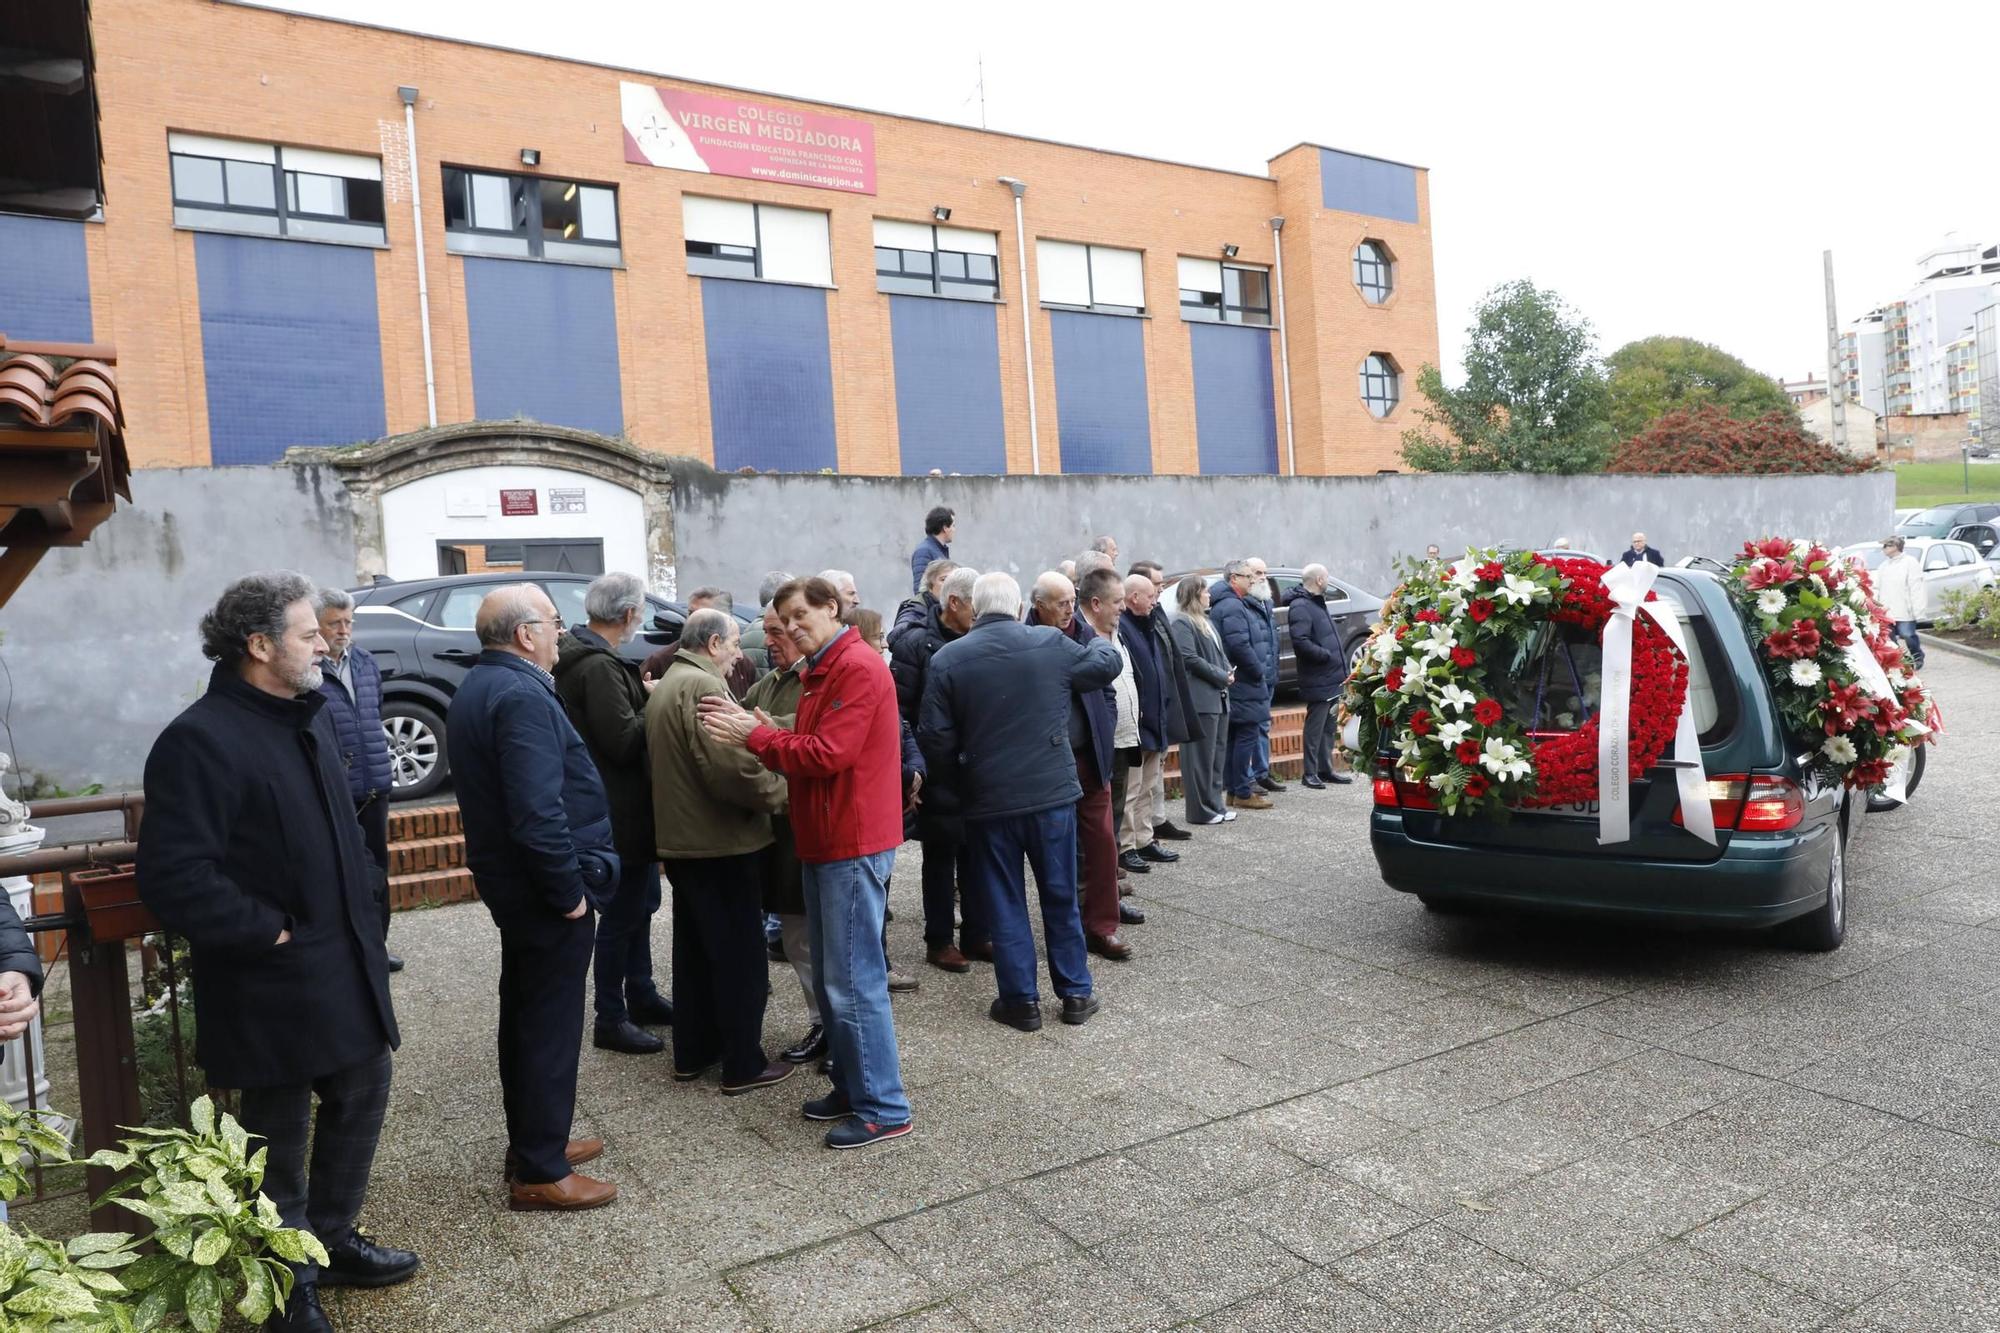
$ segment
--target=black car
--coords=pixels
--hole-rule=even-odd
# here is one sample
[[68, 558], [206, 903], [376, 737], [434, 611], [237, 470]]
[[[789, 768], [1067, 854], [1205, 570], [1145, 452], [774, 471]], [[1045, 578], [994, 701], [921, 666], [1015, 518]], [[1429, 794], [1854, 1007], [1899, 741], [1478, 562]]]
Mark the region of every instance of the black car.
[[[1383, 599], [1329, 574], [1325, 597], [1327, 609], [1339, 636], [1343, 658], [1351, 661], [1380, 615]], [[1289, 693], [1296, 688], [1297, 669], [1290, 641], [1286, 601], [1303, 580], [1301, 569], [1272, 567], [1268, 570], [1272, 591], [1280, 660], [1278, 692]], [[1197, 573], [1212, 582], [1222, 577], [1220, 568], [1203, 568], [1168, 575], [1162, 600], [1171, 615], [1178, 615], [1177, 590], [1180, 580]]]
[[[396, 582], [384, 581], [349, 590], [355, 600], [355, 642], [375, 656], [383, 677], [383, 724], [390, 748], [395, 798], [421, 798], [439, 789], [448, 775], [444, 717], [457, 687], [481, 651], [472, 626], [479, 603], [494, 589], [527, 581], [542, 585], [567, 625], [585, 624], [584, 598], [592, 577], [539, 571], [459, 575]], [[648, 627], [621, 648], [622, 655], [639, 662], [661, 647], [677, 641], [687, 614], [684, 604], [648, 595]], [[739, 613], [745, 651], [762, 663], [762, 623]]]

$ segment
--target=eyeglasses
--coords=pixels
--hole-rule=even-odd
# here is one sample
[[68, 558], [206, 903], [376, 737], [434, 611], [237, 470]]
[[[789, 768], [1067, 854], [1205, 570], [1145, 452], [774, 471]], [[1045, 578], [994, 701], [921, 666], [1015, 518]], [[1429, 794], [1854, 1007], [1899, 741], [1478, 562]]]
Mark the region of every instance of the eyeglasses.
[[551, 621], [538, 618], [517, 622], [523, 626], [552, 623], [555, 629], [560, 632], [566, 629], [566, 623], [563, 617], [558, 614]]

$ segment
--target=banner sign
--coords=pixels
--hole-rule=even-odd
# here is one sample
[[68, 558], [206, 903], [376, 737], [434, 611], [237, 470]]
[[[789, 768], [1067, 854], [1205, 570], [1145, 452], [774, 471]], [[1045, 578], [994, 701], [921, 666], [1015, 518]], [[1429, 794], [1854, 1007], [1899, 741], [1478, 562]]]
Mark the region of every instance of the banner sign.
[[500, 490], [501, 512], [503, 516], [530, 516], [538, 514], [537, 493], [536, 489], [504, 489]]
[[621, 106], [626, 161], [660, 167], [869, 194], [876, 190], [873, 130], [868, 122], [791, 110], [771, 104], [622, 81]]

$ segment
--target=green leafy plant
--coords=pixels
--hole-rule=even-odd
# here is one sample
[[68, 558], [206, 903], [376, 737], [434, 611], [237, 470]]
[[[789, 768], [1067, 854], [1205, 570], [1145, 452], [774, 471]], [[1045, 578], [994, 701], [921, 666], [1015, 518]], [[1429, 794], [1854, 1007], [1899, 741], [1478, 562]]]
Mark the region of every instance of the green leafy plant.
[[30, 1188], [29, 1157], [39, 1157], [49, 1164], [60, 1165], [70, 1161], [70, 1141], [64, 1128], [64, 1118], [52, 1112], [40, 1110], [18, 1111], [5, 1101], [0, 1101], [0, 1202], [13, 1202]]
[[218, 1115], [209, 1096], [192, 1103], [189, 1129], [133, 1129], [120, 1148], [95, 1152], [88, 1163], [128, 1173], [126, 1179], [104, 1196], [151, 1223], [162, 1252], [136, 1261], [124, 1277], [125, 1286], [143, 1294], [134, 1316], [138, 1330], [148, 1329], [177, 1314], [202, 1333], [215, 1333], [228, 1304], [254, 1325], [289, 1300], [294, 1276], [286, 1263], [328, 1262], [323, 1246], [308, 1232], [284, 1227], [275, 1206], [261, 1191], [268, 1149], [250, 1150], [248, 1134], [232, 1115]]
[[2000, 585], [1976, 589], [1954, 589], [1945, 592], [1934, 620], [1935, 627], [1945, 630], [1982, 630], [1989, 635], [2000, 633]]
[[0, 1223], [0, 1328], [64, 1333], [135, 1333], [144, 1328], [129, 1301], [131, 1291], [116, 1271], [141, 1262], [130, 1233], [90, 1233], [61, 1243]]

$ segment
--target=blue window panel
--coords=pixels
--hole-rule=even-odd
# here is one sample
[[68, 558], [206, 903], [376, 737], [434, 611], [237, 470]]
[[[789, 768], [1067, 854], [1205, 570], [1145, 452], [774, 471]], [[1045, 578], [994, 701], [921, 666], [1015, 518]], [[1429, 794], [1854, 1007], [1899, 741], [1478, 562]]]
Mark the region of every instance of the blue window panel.
[[1007, 470], [998, 345], [998, 311], [993, 305], [911, 296], [891, 296], [892, 338], [901, 463], [905, 475], [924, 475], [934, 468], [949, 474], [1004, 474]]
[[1143, 321], [1132, 317], [1060, 311], [1050, 311], [1062, 469], [1067, 474], [1149, 474], [1153, 471], [1143, 341]]
[[1278, 439], [1271, 359], [1271, 334], [1268, 329], [1187, 323], [1191, 335], [1199, 462], [1202, 474], [1275, 474], [1278, 470]]
[[53, 219], [0, 215], [0, 290], [0, 333], [22, 341], [88, 342], [94, 340], [84, 223]]
[[195, 237], [212, 463], [217, 465], [269, 463], [293, 445], [337, 445], [377, 439], [386, 433], [374, 250], [202, 232]]
[[1411, 223], [1418, 222], [1416, 168], [1330, 149], [1320, 149], [1323, 203], [1326, 208]]
[[714, 466], [721, 472], [750, 466], [762, 471], [809, 472], [838, 468], [825, 291], [817, 288], [705, 277], [702, 288]]
[[619, 351], [612, 273], [607, 269], [470, 256], [463, 260], [475, 411], [482, 420], [519, 417], [614, 435], [623, 430]]

